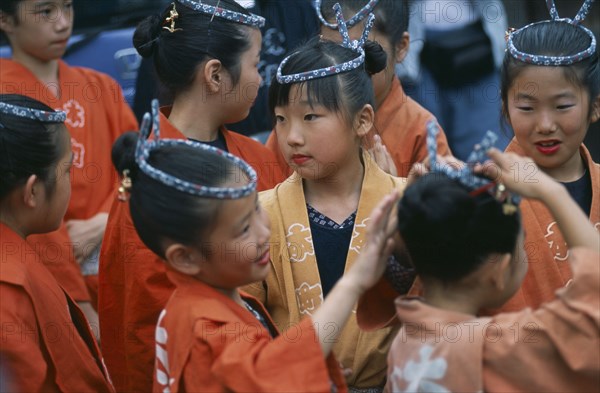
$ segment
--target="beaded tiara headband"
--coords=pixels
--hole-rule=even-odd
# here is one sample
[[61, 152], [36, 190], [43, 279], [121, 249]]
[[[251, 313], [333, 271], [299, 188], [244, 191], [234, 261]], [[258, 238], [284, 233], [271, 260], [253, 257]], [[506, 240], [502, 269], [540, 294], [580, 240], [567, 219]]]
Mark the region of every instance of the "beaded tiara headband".
[[431, 173], [441, 173], [445, 175], [449, 178], [457, 181], [466, 187], [471, 191], [470, 195], [475, 196], [484, 192], [488, 192], [496, 198], [499, 202], [503, 202], [503, 208], [504, 214], [510, 215], [516, 213], [516, 207], [520, 202], [520, 196], [507, 191], [504, 185], [479, 176], [472, 171], [475, 164], [485, 162], [487, 158], [487, 150], [494, 146], [498, 138], [493, 132], [487, 131], [480, 143], [476, 145], [470, 154], [466, 164], [463, 168], [459, 169], [454, 168], [450, 165], [445, 165], [437, 162], [437, 136], [439, 132], [439, 126], [435, 120], [430, 120], [427, 124], [427, 146], [430, 163]]
[[[564, 18], [559, 17], [554, 0], [545, 0], [552, 19], [539, 22], [532, 23], [512, 32], [507, 33], [507, 44], [510, 55], [516, 59], [530, 64], [546, 66], [557, 66], [570, 65], [581, 61], [592, 56], [596, 51], [596, 39], [594, 35], [591, 31], [580, 24], [584, 20], [588, 13], [594, 0], [585, 0], [584, 3], [574, 19]], [[513, 39], [527, 29], [535, 25], [542, 24], [551, 22], [561, 22], [571, 24], [581, 29], [590, 37], [591, 41], [590, 46], [586, 49], [574, 55], [566, 56], [549, 56], [528, 54], [518, 50], [514, 44]]]
[[[378, 4], [379, 0], [371, 0], [352, 17], [347, 21], [345, 23], [348, 28], [350, 28], [357, 24], [370, 14], [374, 9], [377, 4]], [[321, 11], [322, 0], [315, 0], [315, 7], [317, 15], [323, 25], [331, 29], [336, 30], [338, 29], [338, 23], [331, 23], [326, 20], [323, 15]]]
[[[0, 113], [11, 115], [18, 117], [39, 121], [43, 123], [63, 123], [66, 119], [66, 113], [62, 111], [45, 111], [41, 110], [0, 102]], [[4, 127], [0, 121], [0, 128], [4, 128]]]
[[189, 0], [176, 0], [180, 3], [196, 11], [215, 17], [228, 20], [229, 21], [254, 27], [261, 28], [265, 26], [265, 18], [254, 14], [246, 15], [235, 11], [229, 10], [219, 7], [220, 0], [216, 6], [205, 4], [203, 4], [201, 0], [197, 1]]
[[[253, 168], [244, 161], [233, 155], [217, 148], [195, 141], [175, 139], [160, 139], [159, 105], [157, 100], [152, 100], [152, 115], [146, 113], [143, 118], [135, 154], [135, 158], [140, 170], [153, 179], [182, 192], [202, 197], [221, 199], [238, 199], [249, 195], [256, 189], [257, 175]], [[203, 150], [230, 160], [248, 177], [249, 181], [247, 185], [238, 188], [224, 187], [210, 187], [186, 181], [153, 167], [148, 161], [151, 152], [155, 149], [168, 146], [188, 146], [198, 150]], [[154, 136], [152, 140], [147, 140], [152, 130]]]
[[291, 84], [334, 75], [345, 72], [351, 71], [363, 65], [365, 60], [365, 53], [363, 47], [366, 41], [370, 31], [373, 25], [375, 16], [371, 13], [365, 24], [365, 28], [360, 40], [351, 40], [349, 35], [347, 26], [343, 18], [342, 10], [340, 4], [336, 3], [333, 8], [336, 12], [336, 16], [338, 23], [338, 28], [343, 40], [341, 45], [346, 48], [350, 49], [359, 55], [355, 58], [343, 63], [315, 70], [308, 71], [295, 74], [284, 75], [282, 70], [290, 59], [300, 52], [295, 52], [284, 59], [279, 66], [276, 75], [277, 81], [282, 84]]

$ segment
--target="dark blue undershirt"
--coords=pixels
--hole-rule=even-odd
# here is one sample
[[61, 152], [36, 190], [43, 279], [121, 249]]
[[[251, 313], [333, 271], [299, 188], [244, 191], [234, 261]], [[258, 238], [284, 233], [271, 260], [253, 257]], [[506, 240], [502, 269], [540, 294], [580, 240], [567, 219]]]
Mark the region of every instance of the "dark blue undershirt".
[[214, 140], [209, 142], [201, 141], [192, 138], [188, 138], [189, 140], [202, 143], [210, 146], [218, 148], [227, 152], [229, 152], [228, 151], [225, 139], [223, 134], [220, 130], [218, 133], [217, 139]]
[[344, 273], [347, 255], [353, 232], [356, 212], [349, 217], [341, 224], [339, 224], [320, 213], [308, 204], [307, 206], [312, 237], [322, 288], [324, 298]]
[[579, 179], [573, 182], [562, 183], [567, 189], [572, 198], [573, 198], [585, 213], [589, 217], [591, 211], [592, 197], [592, 187], [590, 173], [586, 170], [585, 174]]

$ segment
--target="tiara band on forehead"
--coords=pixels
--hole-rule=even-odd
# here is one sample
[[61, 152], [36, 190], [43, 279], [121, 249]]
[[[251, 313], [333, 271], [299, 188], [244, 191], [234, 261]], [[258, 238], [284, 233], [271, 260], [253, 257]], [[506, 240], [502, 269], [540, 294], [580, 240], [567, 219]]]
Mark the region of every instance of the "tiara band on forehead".
[[291, 58], [300, 52], [295, 52], [285, 58], [278, 67], [276, 77], [278, 82], [282, 84], [289, 84], [302, 82], [314, 79], [321, 78], [351, 71], [363, 65], [365, 60], [365, 53], [363, 47], [367, 39], [374, 22], [375, 16], [371, 13], [365, 23], [365, 27], [360, 40], [351, 40], [349, 34], [347, 26], [343, 18], [341, 7], [337, 2], [333, 8], [336, 12], [338, 30], [342, 37], [342, 42], [341, 46], [349, 49], [359, 54], [356, 58], [342, 63], [314, 70], [307, 71], [295, 74], [283, 75], [283, 68]]
[[426, 141], [430, 163], [431, 173], [441, 173], [465, 186], [470, 192], [471, 196], [475, 196], [487, 191], [494, 196], [500, 202], [504, 202], [503, 207], [504, 214], [514, 214], [516, 207], [520, 202], [520, 196], [506, 191], [504, 185], [479, 176], [473, 172], [473, 168], [476, 164], [485, 162], [487, 158], [487, 151], [494, 146], [498, 138], [496, 134], [488, 130], [479, 144], [475, 145], [467, 160], [467, 165], [460, 169], [454, 168], [450, 165], [437, 162], [437, 136], [439, 132], [439, 127], [436, 120], [430, 120], [427, 124], [427, 137]]
[[246, 15], [235, 11], [229, 10], [216, 6], [205, 4], [200, 0], [196, 1], [190, 0], [176, 0], [180, 3], [196, 11], [203, 13], [212, 17], [216, 17], [237, 23], [258, 28], [264, 27], [265, 23], [265, 18], [254, 14]]
[[[523, 62], [530, 64], [544, 66], [561, 66], [570, 65], [581, 61], [593, 56], [596, 52], [596, 39], [593, 32], [580, 24], [584, 20], [588, 13], [594, 0], [585, 0], [584, 3], [574, 19], [564, 18], [560, 18], [555, 5], [554, 0], [546, 0], [550, 15], [552, 19], [529, 24], [517, 30], [507, 33], [507, 49], [512, 57]], [[573, 55], [565, 56], [556, 56], [536, 55], [523, 52], [518, 50], [514, 43], [514, 38], [526, 30], [534, 26], [547, 23], [552, 23], [557, 22], [568, 23], [583, 30], [590, 38], [590, 46], [586, 49]]]
[[10, 104], [4, 102], [0, 102], [0, 113], [11, 115], [18, 117], [30, 119], [39, 121], [43, 123], [63, 123], [66, 119], [66, 113], [62, 111], [46, 111]]
[[[378, 4], [379, 0], [371, 0], [353, 16], [345, 22], [346, 26], [350, 28], [357, 24], [361, 21], [371, 13], [372, 13], [377, 4]], [[331, 29], [336, 30], [338, 29], [338, 23], [331, 23], [326, 20], [321, 12], [322, 0], [316, 0], [315, 5], [316, 12], [318, 17], [323, 25]]]
[[[152, 100], [152, 116], [148, 112], [144, 115], [136, 148], [135, 158], [140, 170], [153, 179], [165, 185], [186, 193], [202, 197], [218, 199], [239, 199], [247, 196], [256, 190], [257, 180], [257, 174], [251, 166], [241, 159], [220, 149], [196, 141], [175, 139], [160, 139], [160, 125], [158, 101]], [[249, 181], [247, 185], [238, 188], [226, 187], [210, 187], [186, 181], [153, 167], [148, 161], [151, 153], [154, 149], [172, 146], [187, 146], [199, 150], [203, 150], [222, 157], [230, 161], [248, 177]], [[152, 130], [154, 136], [152, 140], [146, 140]]]

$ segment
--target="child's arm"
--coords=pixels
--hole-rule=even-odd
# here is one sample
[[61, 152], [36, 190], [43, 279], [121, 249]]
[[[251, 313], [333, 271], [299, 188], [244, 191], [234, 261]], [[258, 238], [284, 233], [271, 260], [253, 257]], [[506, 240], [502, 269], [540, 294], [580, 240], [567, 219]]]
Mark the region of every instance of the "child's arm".
[[[399, 196], [397, 190], [384, 198], [372, 212], [370, 218], [366, 244], [354, 265], [337, 283], [314, 315], [313, 319], [323, 352], [327, 356], [330, 352], [359, 298], [363, 293], [380, 279], [384, 271], [389, 257], [393, 249], [394, 243], [391, 237], [395, 231], [396, 225], [396, 217], [391, 212]], [[331, 326], [332, 322], [336, 327], [335, 332], [331, 334]]]
[[513, 153], [502, 153], [496, 149], [491, 149], [488, 153], [495, 164], [494, 166], [486, 166], [484, 170], [486, 174], [501, 182], [510, 190], [518, 193], [524, 197], [541, 200], [551, 212], [559, 227], [569, 248], [582, 247], [588, 248], [596, 251], [600, 250], [600, 236], [583, 212], [572, 198], [564, 186], [557, 182], [535, 166], [536, 173], [533, 178], [524, 180], [519, 174], [531, 174], [531, 165], [535, 165], [530, 158], [521, 157]]

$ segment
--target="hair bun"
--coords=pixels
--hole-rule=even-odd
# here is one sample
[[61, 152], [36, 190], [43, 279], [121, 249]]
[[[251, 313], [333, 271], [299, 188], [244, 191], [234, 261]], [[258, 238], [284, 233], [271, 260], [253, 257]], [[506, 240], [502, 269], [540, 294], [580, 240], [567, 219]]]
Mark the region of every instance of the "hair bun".
[[115, 142], [112, 147], [111, 156], [113, 164], [118, 173], [122, 174], [124, 170], [129, 170], [129, 177], [134, 180], [139, 168], [135, 160], [135, 152], [138, 140], [140, 136], [139, 132], [130, 131], [121, 135]]
[[365, 69], [371, 76], [382, 71], [386, 68], [387, 64], [387, 55], [385, 51], [380, 44], [374, 41], [367, 40], [364, 45], [365, 57]]
[[157, 41], [156, 40], [160, 32], [161, 24], [161, 19], [158, 14], [154, 14], [141, 21], [136, 28], [133, 37], [133, 42], [134, 46], [140, 55], [145, 58], [152, 56]]

